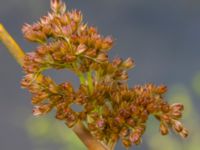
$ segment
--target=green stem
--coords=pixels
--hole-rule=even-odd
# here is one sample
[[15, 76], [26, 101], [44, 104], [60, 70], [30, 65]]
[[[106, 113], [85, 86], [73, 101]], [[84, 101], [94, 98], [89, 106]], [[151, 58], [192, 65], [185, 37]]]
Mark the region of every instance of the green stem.
[[93, 82], [92, 75], [92, 71], [90, 71], [88, 72], [87, 73], [88, 85], [90, 93], [94, 92], [93, 91]]
[[6, 30], [3, 26], [4, 25], [0, 24], [0, 41], [6, 46], [10, 53], [21, 66], [23, 65], [23, 59], [25, 55], [24, 52], [12, 37]]
[[85, 84], [85, 79], [84, 74], [81, 73], [77, 76], [79, 76], [79, 79], [81, 84]]

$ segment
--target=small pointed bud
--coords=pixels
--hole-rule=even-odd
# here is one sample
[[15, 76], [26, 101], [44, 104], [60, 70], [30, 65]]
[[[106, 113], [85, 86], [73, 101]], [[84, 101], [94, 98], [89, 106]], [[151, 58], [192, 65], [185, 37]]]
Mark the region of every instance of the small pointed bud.
[[127, 120], [127, 124], [132, 127], [134, 128], [136, 124], [137, 123], [133, 120], [135, 119], [130, 118]]
[[127, 80], [128, 78], [128, 73], [125, 71], [117, 71], [114, 76], [114, 79], [117, 80]]
[[55, 85], [51, 84], [50, 84], [48, 89], [51, 93], [56, 94], [58, 93], [58, 89]]
[[33, 113], [34, 116], [38, 116], [42, 115], [42, 112], [39, 108], [39, 106], [35, 106], [35, 108], [34, 108], [32, 113]]
[[43, 32], [39, 31], [27, 31], [24, 35], [27, 40], [34, 42], [42, 43], [46, 41], [47, 37], [46, 36]]
[[33, 110], [33, 114], [34, 116], [38, 116], [43, 115], [47, 113], [51, 110], [51, 106], [49, 104], [45, 104], [40, 106], [35, 106], [35, 108]]
[[131, 58], [129, 58], [123, 62], [121, 66], [124, 68], [128, 69], [133, 68], [135, 64], [134, 63], [133, 59]]
[[93, 124], [88, 124], [88, 129], [91, 131], [95, 131], [96, 130], [96, 126]]
[[71, 17], [76, 23], [78, 23], [82, 21], [82, 15], [80, 11], [74, 10], [71, 14], [70, 18]]
[[112, 134], [110, 138], [111, 142], [115, 143], [115, 141], [116, 143], [119, 138], [119, 135], [117, 134]]
[[181, 132], [183, 130], [183, 126], [181, 122], [174, 120], [173, 123], [173, 128], [176, 130], [174, 131]]
[[170, 106], [170, 107], [172, 110], [173, 111], [183, 111], [184, 109], [184, 108], [183, 104], [177, 103], [175, 103]]
[[118, 57], [114, 59], [112, 63], [113, 66], [117, 67], [122, 63], [122, 59]]
[[163, 123], [161, 123], [160, 126], [160, 133], [163, 135], [167, 135], [169, 131], [167, 125], [166, 125]]
[[161, 120], [162, 120], [167, 123], [170, 123], [171, 118], [169, 117], [170, 116], [165, 114], [161, 116]]
[[76, 56], [72, 55], [68, 55], [68, 53], [65, 57], [65, 60], [68, 62], [72, 62], [76, 60]]
[[48, 98], [49, 95], [45, 92], [40, 92], [42, 93], [38, 93], [36, 96], [32, 97], [32, 104], [36, 104], [40, 103], [44, 100]]
[[60, 120], [64, 120], [65, 119], [65, 115], [62, 113], [57, 113], [55, 117], [56, 117], [56, 119]]
[[174, 111], [176, 112], [172, 112], [171, 115], [173, 118], [178, 119], [182, 117], [182, 112], [178, 111]]
[[71, 84], [67, 82], [65, 83], [64, 83], [61, 85], [64, 89], [65, 90], [68, 92], [73, 93], [74, 91], [74, 90]]
[[96, 57], [97, 56], [97, 52], [94, 48], [93, 50], [90, 50], [86, 51], [85, 55], [89, 56], [90, 57]]
[[111, 49], [113, 44], [113, 41], [111, 37], [109, 36], [107, 37], [106, 37], [101, 45], [102, 51], [106, 50], [106, 51]]
[[129, 129], [125, 127], [123, 127], [120, 132], [120, 136], [123, 137], [125, 137], [129, 135]]
[[106, 53], [101, 53], [97, 56], [96, 60], [97, 58], [97, 61], [104, 62], [108, 60], [108, 57]]
[[56, 61], [61, 61], [63, 58], [63, 54], [59, 51], [55, 52], [52, 54], [53, 59]]
[[131, 146], [131, 141], [127, 139], [123, 139], [122, 142], [125, 147], [128, 148]]
[[66, 10], [66, 5], [61, 1], [63, 0], [51, 0], [51, 7], [52, 11], [56, 13], [60, 13], [63, 14]]
[[31, 29], [31, 25], [27, 24], [25, 24], [22, 26], [22, 30], [23, 34], [24, 34], [30, 30]]
[[47, 53], [47, 49], [45, 47], [41, 46], [39, 47], [38, 47], [36, 51], [38, 55], [45, 55]]
[[28, 75], [24, 76], [23, 80], [21, 82], [21, 86], [24, 88], [30, 85], [30, 81], [34, 78], [34, 75], [32, 74], [26, 74]]
[[179, 133], [182, 138], [187, 138], [188, 136], [188, 130], [184, 128], [183, 129], [180, 133]]
[[49, 20], [48, 16], [43, 16], [40, 20], [41, 24], [47, 25], [48, 24], [50, 20]]
[[167, 92], [167, 87], [164, 85], [160, 85], [162, 86], [157, 87], [156, 92], [159, 94], [163, 94]]
[[135, 144], [138, 145], [139, 144], [141, 140], [141, 136], [140, 133], [134, 132], [132, 132], [129, 137], [130, 142]]
[[105, 126], [105, 121], [103, 119], [99, 119], [99, 121], [98, 119], [96, 123], [98, 128], [103, 129]]
[[84, 24], [80, 25], [80, 31], [82, 31], [82, 32], [86, 30], [87, 26], [87, 24]]
[[70, 36], [73, 32], [72, 26], [71, 25], [67, 25], [67, 26], [62, 27], [62, 33], [67, 36]]
[[87, 49], [86, 45], [82, 44], [80, 44], [77, 48], [76, 55], [79, 55], [85, 52]]
[[75, 121], [66, 121], [65, 124], [66, 124], [68, 128], [72, 128], [76, 123]]
[[32, 60], [36, 63], [42, 63], [43, 61], [41, 58], [37, 57]]
[[170, 108], [168, 104], [167, 103], [163, 103], [161, 107], [161, 110], [165, 113], [169, 112], [170, 110]]
[[147, 110], [150, 114], [151, 113], [155, 112], [154, 105], [155, 104], [151, 103], [147, 105]]

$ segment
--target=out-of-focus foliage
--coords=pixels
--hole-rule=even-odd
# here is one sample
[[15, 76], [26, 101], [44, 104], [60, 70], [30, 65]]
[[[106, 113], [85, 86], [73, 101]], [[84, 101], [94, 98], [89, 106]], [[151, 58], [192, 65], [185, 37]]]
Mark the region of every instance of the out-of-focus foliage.
[[[48, 143], [52, 143], [57, 146], [56, 149], [59, 150], [86, 150], [86, 148], [76, 136], [71, 129], [68, 129], [64, 123], [62, 125], [61, 123], [56, 121], [53, 117], [51, 117], [47, 116], [49, 117], [45, 117], [35, 118], [31, 117], [28, 119], [26, 124], [27, 130], [31, 138], [35, 138], [34, 139], [33, 141], [37, 142], [33, 145], [36, 145], [36, 149], [34, 150], [50, 150], [48, 146]], [[54, 149], [56, 148], [52, 148], [52, 150]]]
[[193, 89], [198, 96], [200, 96], [200, 72], [198, 72], [195, 76], [193, 80], [192, 85]]

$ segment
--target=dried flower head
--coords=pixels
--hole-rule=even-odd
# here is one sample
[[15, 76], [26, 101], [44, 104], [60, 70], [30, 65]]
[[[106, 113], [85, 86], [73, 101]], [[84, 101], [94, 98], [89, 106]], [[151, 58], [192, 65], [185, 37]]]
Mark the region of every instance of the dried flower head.
[[[38, 22], [31, 25], [25, 24], [22, 30], [26, 39], [32, 42], [39, 43], [35, 51], [27, 54], [24, 60], [23, 68], [26, 74], [21, 83], [22, 87], [27, 88], [32, 94], [32, 102], [35, 106], [33, 112], [34, 116], [43, 115], [54, 109], [56, 110], [56, 118], [64, 121], [68, 127], [73, 127], [77, 122], [82, 121], [86, 123], [86, 126], [95, 137], [106, 144], [110, 143], [114, 143], [121, 139], [125, 147], [129, 147], [135, 144], [140, 144], [142, 136], [144, 133], [149, 115], [154, 115], [160, 122], [160, 131], [162, 135], [166, 135], [171, 128], [182, 137], [187, 137], [188, 132], [179, 120], [182, 117], [183, 105], [178, 103], [170, 105], [164, 100], [163, 95], [168, 89], [164, 86], [157, 86], [150, 84], [129, 88], [127, 83], [128, 75], [127, 71], [135, 66], [134, 61], [130, 58], [124, 60], [120, 58], [116, 58], [110, 61], [108, 57], [108, 51], [112, 48], [113, 42], [111, 36], [105, 37], [101, 36], [96, 28], [83, 23], [82, 12], [75, 10], [66, 12], [66, 5], [60, 0], [51, 0], [51, 11], [48, 15], [41, 18]], [[75, 73], [80, 79], [80, 87], [76, 91], [69, 82], [59, 84], [54, 82], [50, 77], [42, 75], [42, 71], [53, 69], [67, 69]], [[84, 109], [78, 113], [70, 107], [74, 104], [81, 105]]]

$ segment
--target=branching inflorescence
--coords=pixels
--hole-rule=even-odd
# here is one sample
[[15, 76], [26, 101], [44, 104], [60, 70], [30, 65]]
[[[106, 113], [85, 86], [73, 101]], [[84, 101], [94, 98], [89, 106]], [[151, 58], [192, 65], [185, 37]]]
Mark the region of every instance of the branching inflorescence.
[[[163, 95], [168, 89], [164, 86], [156, 86], [152, 84], [147, 84], [143, 86], [137, 86], [129, 88], [127, 82], [128, 76], [127, 71], [134, 67], [134, 61], [130, 58], [124, 60], [117, 58], [110, 60], [107, 55], [108, 51], [112, 48], [113, 42], [111, 37], [104, 37], [100, 35], [95, 27], [90, 27], [82, 22], [82, 15], [80, 11], [74, 10], [66, 13], [66, 6], [61, 0], [51, 0], [51, 11], [48, 15], [41, 18], [40, 21], [31, 25], [26, 24], [22, 29], [25, 37], [29, 41], [39, 43], [35, 51], [27, 54], [25, 57], [23, 67], [26, 74], [21, 83], [23, 87], [28, 89], [32, 94], [32, 102], [35, 106], [33, 110], [34, 116], [43, 115], [54, 109], [56, 110], [56, 118], [65, 121], [67, 126], [71, 128], [78, 122], [83, 122], [86, 128], [91, 132], [94, 137], [106, 145], [111, 146], [121, 139], [125, 147], [129, 147], [134, 144], [139, 144], [146, 127], [146, 123], [149, 115], [155, 116], [160, 122], [160, 131], [162, 135], [168, 134], [170, 127], [182, 137], [187, 137], [188, 132], [179, 121], [182, 115], [183, 105], [178, 103], [170, 105], [164, 100]], [[72, 85], [68, 82], [57, 84], [49, 77], [42, 75], [42, 71], [53, 69], [67, 69], [71, 71], [80, 78], [80, 85], [79, 89], [74, 89]], [[82, 111], [77, 112], [71, 107], [74, 103], [83, 107]]]

